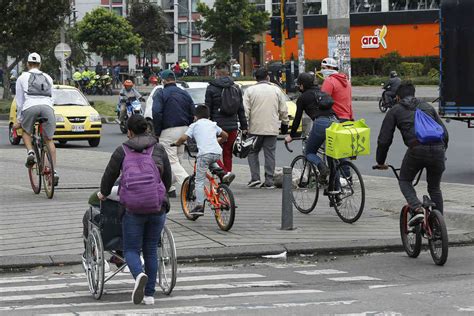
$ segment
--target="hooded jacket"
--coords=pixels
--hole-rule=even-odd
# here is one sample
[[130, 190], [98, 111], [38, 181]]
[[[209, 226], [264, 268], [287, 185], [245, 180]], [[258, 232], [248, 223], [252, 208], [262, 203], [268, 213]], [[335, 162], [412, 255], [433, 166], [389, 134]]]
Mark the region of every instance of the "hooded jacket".
[[221, 77], [211, 81], [206, 91], [205, 98], [205, 105], [209, 108], [210, 112], [210, 119], [218, 124], [217, 125], [225, 131], [233, 131], [238, 129], [238, 122], [240, 122], [240, 130], [248, 130], [248, 125], [245, 116], [245, 112], [242, 99], [242, 92], [241, 95], [241, 103], [237, 112], [235, 115], [225, 115], [220, 113], [220, 109], [222, 102], [222, 90], [235, 84], [232, 78], [227, 76], [228, 77]]
[[328, 94], [332, 97], [334, 101], [333, 110], [339, 119], [352, 120], [354, 119], [354, 116], [352, 106], [352, 87], [345, 74], [340, 73], [336, 73], [331, 75], [325, 79], [320, 90]]
[[377, 164], [384, 164], [386, 159], [389, 148], [393, 140], [393, 136], [396, 126], [400, 131], [404, 142], [407, 147], [413, 147], [419, 145], [416, 137], [414, 125], [415, 117], [415, 111], [417, 107], [424, 112], [432, 117], [436, 122], [442, 126], [445, 133], [445, 137], [443, 142], [447, 149], [449, 138], [448, 131], [435, 110], [432, 106], [425, 102], [421, 102], [414, 97], [407, 97], [402, 100], [391, 109], [387, 113], [385, 117], [379, 134], [376, 158]]
[[[145, 135], [138, 135], [126, 141], [120, 146], [118, 146], [112, 155], [103, 175], [101, 182], [100, 192], [106, 196], [110, 195], [113, 185], [120, 175], [121, 169], [125, 154], [122, 146], [125, 145], [137, 152], [141, 152], [147, 148], [154, 146], [154, 148], [152, 156], [154, 161], [160, 172], [161, 179], [165, 185], [167, 192], [171, 185], [172, 176], [170, 164], [167, 154], [163, 146], [157, 143], [157, 141], [153, 136]], [[163, 206], [169, 208], [169, 202], [167, 197]], [[148, 188], [142, 188], [145, 190]]]

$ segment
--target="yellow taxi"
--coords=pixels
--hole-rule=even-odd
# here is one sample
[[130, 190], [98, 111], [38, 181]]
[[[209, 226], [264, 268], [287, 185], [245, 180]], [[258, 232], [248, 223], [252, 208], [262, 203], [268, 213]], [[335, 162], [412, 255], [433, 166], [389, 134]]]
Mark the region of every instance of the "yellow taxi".
[[[282, 90], [286, 98], [286, 103], [288, 108], [289, 126], [289, 130], [290, 132], [296, 113], [296, 103], [291, 100], [286, 93]], [[246, 88], [257, 83], [257, 81], [235, 81], [235, 83], [239, 85], [241, 88], [243, 93], [245, 93]], [[302, 124], [299, 125], [297, 132], [299, 136], [302, 132]]]
[[[56, 129], [53, 140], [57, 140], [60, 144], [64, 144], [70, 141], [87, 140], [91, 147], [97, 147], [100, 142], [102, 124], [100, 115], [91, 105], [81, 92], [74, 87], [62, 85], [54, 85], [52, 91], [52, 95], [54, 102], [54, 108], [56, 119]], [[16, 99], [14, 99], [11, 105], [9, 117], [9, 140], [12, 145], [17, 145], [21, 142], [22, 130], [18, 129], [14, 134], [12, 127], [16, 120]]]

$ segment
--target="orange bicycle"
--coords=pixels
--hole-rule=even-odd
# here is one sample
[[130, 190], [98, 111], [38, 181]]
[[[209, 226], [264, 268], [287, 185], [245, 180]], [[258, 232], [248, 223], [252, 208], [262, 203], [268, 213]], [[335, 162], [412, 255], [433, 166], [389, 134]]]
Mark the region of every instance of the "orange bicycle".
[[[216, 173], [221, 170], [217, 165], [213, 166], [211, 165], [209, 169], [211, 171], [206, 174], [209, 184], [204, 187], [205, 196], [204, 209], [207, 201], [214, 212], [216, 221], [220, 229], [224, 231], [229, 231], [232, 227], [234, 222], [236, 205], [233, 194], [230, 188], [225, 184], [218, 182]], [[181, 187], [181, 193], [180, 193], [182, 209], [184, 214], [187, 219], [194, 221], [200, 216], [190, 214], [190, 211], [196, 206], [195, 183], [197, 157], [191, 153], [188, 146], [185, 145], [188, 155], [195, 160], [194, 164], [193, 173], [185, 179]]]

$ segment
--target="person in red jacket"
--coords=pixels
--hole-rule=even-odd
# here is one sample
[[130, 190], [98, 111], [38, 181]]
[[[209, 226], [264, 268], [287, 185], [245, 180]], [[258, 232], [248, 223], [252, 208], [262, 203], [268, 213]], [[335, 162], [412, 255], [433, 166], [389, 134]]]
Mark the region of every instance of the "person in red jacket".
[[330, 95], [334, 101], [333, 110], [340, 122], [354, 120], [354, 115], [352, 107], [352, 87], [346, 75], [338, 72], [339, 68], [336, 60], [329, 57], [323, 60], [321, 64], [321, 72], [325, 78], [320, 90]]

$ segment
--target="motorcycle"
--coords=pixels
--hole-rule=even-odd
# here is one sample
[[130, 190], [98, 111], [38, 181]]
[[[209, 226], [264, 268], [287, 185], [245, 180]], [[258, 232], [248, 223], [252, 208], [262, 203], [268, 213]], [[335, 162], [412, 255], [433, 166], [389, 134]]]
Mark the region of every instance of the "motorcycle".
[[[133, 114], [144, 115], [143, 109], [140, 101], [144, 101], [143, 97], [140, 100], [135, 97], [130, 97], [126, 100], [121, 100], [121, 101], [117, 106], [117, 117], [119, 121], [119, 127], [122, 133], [125, 134], [127, 133], [127, 124], [128, 118], [130, 118]], [[125, 103], [126, 111], [126, 116], [124, 120], [120, 120], [120, 111], [121, 103]], [[121, 94], [122, 97], [126, 95]]]
[[[396, 103], [395, 99], [394, 97], [390, 97], [390, 102], [387, 103], [386, 100], [386, 94], [390, 89], [390, 87], [386, 87], [388, 88], [381, 88], [385, 91], [383, 91], [381, 99], [379, 101], [379, 108], [382, 113], [384, 113], [389, 109], [393, 107]], [[382, 83], [382, 86], [384, 86], [384, 83]]]

